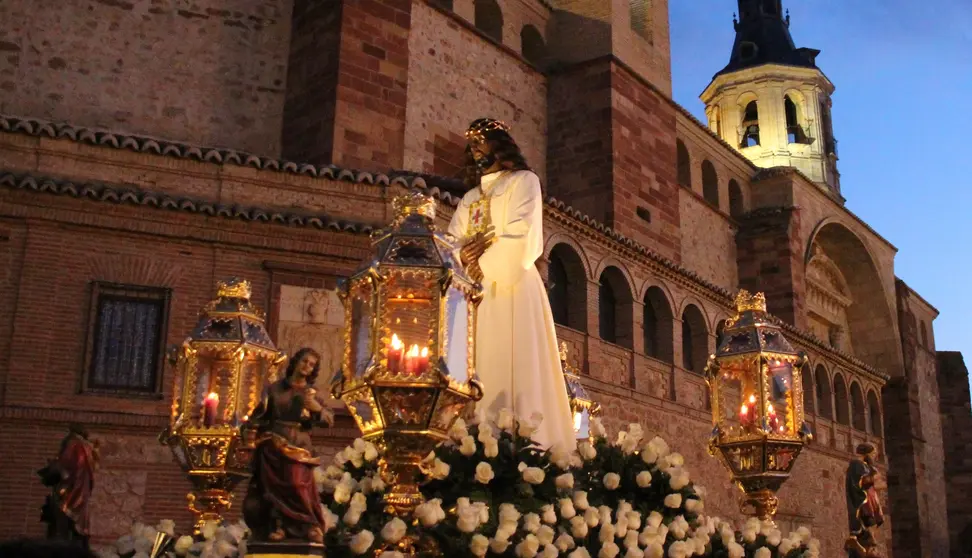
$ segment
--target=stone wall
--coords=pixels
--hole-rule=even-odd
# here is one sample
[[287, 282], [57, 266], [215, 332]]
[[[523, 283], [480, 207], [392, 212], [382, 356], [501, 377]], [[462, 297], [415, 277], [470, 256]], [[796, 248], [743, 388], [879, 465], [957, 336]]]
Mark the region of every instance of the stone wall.
[[178, 3], [147, 0], [7, 0], [0, 5], [0, 113], [17, 114], [174, 139], [196, 144], [231, 147], [265, 155], [279, 155], [290, 24], [290, 0], [205, 0]]
[[968, 386], [969, 374], [961, 353], [940, 351], [937, 355], [940, 404], [943, 425], [942, 432], [944, 447], [947, 508], [951, 558], [957, 558], [972, 555], [972, 498], [967, 497], [972, 483], [972, 407]]

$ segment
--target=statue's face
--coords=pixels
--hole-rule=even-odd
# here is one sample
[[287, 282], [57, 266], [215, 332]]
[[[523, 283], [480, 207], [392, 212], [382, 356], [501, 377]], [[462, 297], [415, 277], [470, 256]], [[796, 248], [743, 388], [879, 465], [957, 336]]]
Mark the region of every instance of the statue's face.
[[478, 162], [489, 159], [492, 154], [492, 150], [488, 142], [482, 138], [477, 136], [470, 139], [468, 143], [474, 159]]
[[314, 354], [308, 353], [302, 356], [296, 367], [296, 372], [303, 377], [309, 377], [312, 373], [318, 362], [318, 359]]

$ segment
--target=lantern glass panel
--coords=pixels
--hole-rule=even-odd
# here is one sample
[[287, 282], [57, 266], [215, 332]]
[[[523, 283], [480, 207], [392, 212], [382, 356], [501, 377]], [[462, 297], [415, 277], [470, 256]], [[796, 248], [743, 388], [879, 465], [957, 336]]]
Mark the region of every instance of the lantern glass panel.
[[590, 412], [586, 409], [575, 409], [573, 416], [573, 425], [576, 438], [581, 439], [589, 438], [590, 434]]
[[268, 372], [271, 364], [268, 360], [260, 358], [251, 358], [243, 362], [243, 374], [241, 378], [240, 389], [235, 417], [238, 420], [245, 420], [252, 413], [262, 393], [264, 386], [269, 383]]
[[760, 427], [762, 414], [759, 387], [755, 368], [757, 364], [751, 361], [739, 361], [732, 366], [724, 368], [720, 373], [719, 386], [720, 407], [722, 414], [720, 427], [725, 431], [745, 434], [754, 433]]
[[385, 334], [383, 338], [383, 349], [389, 372], [396, 374], [419, 375], [428, 369], [428, 364], [435, 355], [430, 355], [431, 333], [437, 331], [437, 288], [433, 283], [431, 274], [424, 271], [410, 272], [395, 272], [389, 277], [384, 286], [386, 290], [384, 317]]
[[447, 292], [445, 301], [444, 318], [446, 326], [443, 335], [443, 347], [444, 359], [448, 373], [453, 379], [459, 382], [467, 382], [470, 378], [469, 361], [470, 357], [469, 353], [470, 349], [469, 338], [470, 303], [462, 291], [454, 287], [450, 287]]
[[374, 333], [373, 320], [374, 313], [373, 308], [373, 294], [371, 284], [362, 282], [351, 289], [350, 298], [351, 328], [350, 367], [355, 377], [361, 378], [367, 370], [371, 360], [372, 348], [372, 338]]
[[791, 417], [793, 406], [793, 375], [792, 370], [793, 366], [790, 362], [772, 361], [767, 364], [769, 370], [768, 379], [769, 402], [767, 406], [768, 421], [770, 429], [774, 434], [795, 435], [793, 421]]

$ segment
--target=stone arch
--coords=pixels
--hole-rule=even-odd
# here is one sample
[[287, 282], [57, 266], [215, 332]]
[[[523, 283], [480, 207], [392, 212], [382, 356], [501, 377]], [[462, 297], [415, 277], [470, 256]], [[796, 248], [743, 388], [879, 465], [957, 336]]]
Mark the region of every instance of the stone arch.
[[691, 175], [691, 156], [685, 144], [679, 139], [676, 139], [676, 146], [677, 174], [677, 184], [691, 189], [692, 184]]
[[834, 387], [833, 391], [834, 395], [835, 419], [839, 424], [850, 426], [849, 405], [849, 399], [847, 389], [847, 385], [842, 374], [838, 372], [834, 374], [833, 383]]
[[707, 159], [701, 163], [701, 170], [703, 193], [703, 197], [705, 201], [717, 208], [719, 207], [719, 189], [718, 176], [715, 168], [712, 162]]
[[823, 417], [830, 420], [834, 419], [833, 408], [833, 393], [831, 381], [828, 373], [823, 364], [818, 364], [815, 369], [814, 374], [814, 392], [819, 416]]
[[851, 382], [850, 396], [851, 408], [851, 423], [854, 428], [863, 432], [867, 431], [867, 416], [863, 392], [859, 383], [856, 380]]
[[553, 249], [559, 245], [564, 245], [572, 250], [579, 259], [583, 267], [585, 278], [589, 280], [593, 277], [593, 268], [586, 250], [580, 244], [576, 242], [575, 238], [568, 234], [563, 232], [557, 232], [552, 234], [546, 239], [544, 253], [548, 259]]
[[730, 215], [736, 218], [741, 217], [745, 212], [745, 203], [741, 187], [735, 179], [730, 179], [728, 185], [729, 205]]
[[599, 288], [598, 311], [599, 335], [601, 339], [624, 347], [629, 349], [633, 349], [633, 300], [631, 286], [625, 274], [618, 267], [608, 266], [599, 274]]
[[528, 24], [523, 26], [520, 33], [521, 45], [521, 53], [524, 58], [535, 66], [540, 66], [544, 63], [547, 53], [546, 45], [543, 37], [540, 31], [534, 25]]
[[815, 388], [813, 380], [813, 376], [811, 366], [808, 364], [801, 369], [801, 381], [803, 392], [803, 397], [804, 413], [816, 414], [815, 394]]
[[867, 397], [868, 419], [869, 433], [876, 436], [883, 437], [883, 424], [882, 413], [876, 391], [868, 388]]
[[682, 324], [682, 367], [689, 371], [701, 374], [704, 370], [708, 355], [708, 333], [705, 316], [698, 306], [691, 303], [686, 305], [681, 314]]
[[643, 331], [644, 335], [644, 351], [647, 356], [669, 363], [673, 363], [674, 345], [673, 335], [674, 327], [674, 315], [668, 298], [665, 292], [659, 286], [651, 286], [645, 292], [642, 298], [644, 305]]
[[[879, 369], [898, 372], [902, 371], [900, 346], [896, 331], [896, 322], [874, 257], [866, 244], [854, 233], [844, 225], [836, 221], [824, 220], [819, 224], [811, 235], [806, 249], [805, 264], [809, 275], [811, 259], [821, 250], [839, 271], [851, 303], [845, 309], [847, 325], [846, 340], [851, 353], [865, 362]], [[811, 285], [808, 280], [808, 290]]]
[[566, 243], [558, 243], [551, 248], [548, 258], [548, 281], [550, 285], [548, 293], [554, 318], [556, 323], [585, 333], [587, 329], [587, 289], [588, 277], [582, 259], [573, 246]]
[[504, 20], [502, 11], [497, 0], [474, 0], [474, 23], [476, 28], [499, 43], [503, 43], [503, 34]]
[[622, 274], [628, 289], [634, 292], [633, 286], [635, 283], [633, 276], [627, 265], [623, 263], [617, 258], [612, 255], [609, 255], [601, 260], [597, 266], [595, 276], [600, 277], [609, 268], [615, 268]]

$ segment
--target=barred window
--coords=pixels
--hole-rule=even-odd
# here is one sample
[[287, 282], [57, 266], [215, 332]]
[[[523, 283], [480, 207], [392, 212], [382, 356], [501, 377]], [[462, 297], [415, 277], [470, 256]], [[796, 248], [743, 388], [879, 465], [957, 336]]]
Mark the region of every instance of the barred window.
[[169, 289], [95, 282], [93, 286], [89, 320], [87, 353], [84, 386], [86, 390], [95, 391], [130, 392], [152, 394], [160, 391], [161, 376], [170, 293]]

